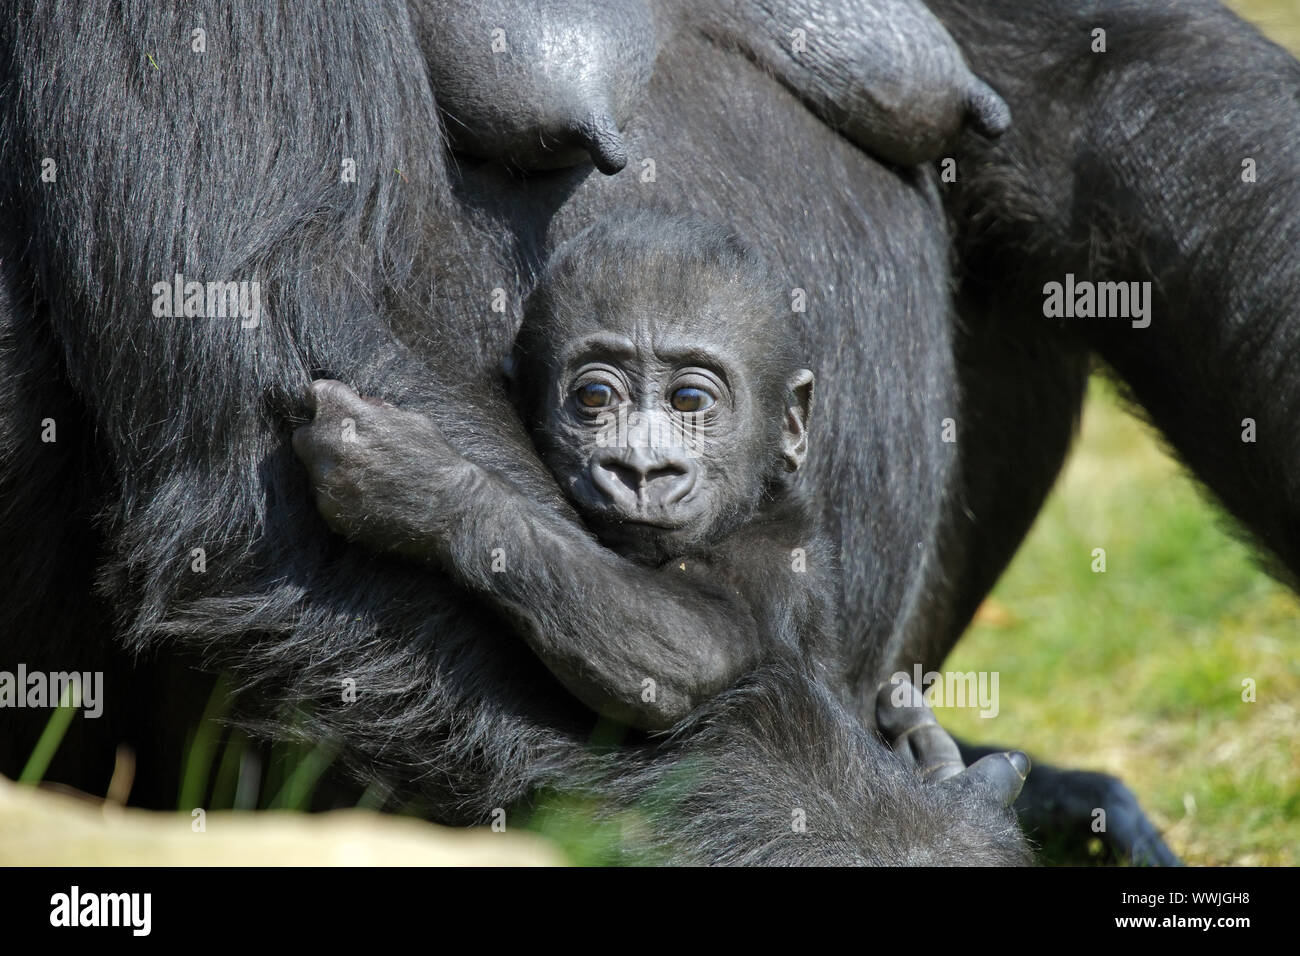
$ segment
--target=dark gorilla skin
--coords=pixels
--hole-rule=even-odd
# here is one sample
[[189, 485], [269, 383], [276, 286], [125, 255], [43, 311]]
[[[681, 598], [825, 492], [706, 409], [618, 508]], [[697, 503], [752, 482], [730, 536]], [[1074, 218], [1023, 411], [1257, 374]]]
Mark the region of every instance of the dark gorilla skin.
[[753, 58], [850, 140], [885, 160], [909, 166], [933, 160], [954, 146], [967, 126], [995, 138], [1010, 125], [1009, 109], [995, 92], [971, 73], [953, 39], [919, 0], [600, 0], [411, 0], [410, 7], [450, 141], [459, 149], [524, 169], [554, 169], [589, 160], [608, 175], [623, 169], [629, 156], [621, 132], [638, 108], [661, 48], [681, 42], [682, 34], [701, 31]]
[[[960, 179], [942, 201], [930, 170], [892, 171], [858, 151], [753, 63], [694, 34], [663, 50], [644, 100], [624, 131], [632, 169], [611, 179], [577, 168], [519, 183], [493, 170], [449, 165], [425, 62], [403, 3], [303, 3], [223, 10], [211, 50], [241, 52], [216, 64], [165, 38], [187, 37], [195, 16], [165, 5], [6, 3], [0, 14], [0, 167], [0, 343], [0, 503], [1, 659], [47, 670], [105, 669], [107, 710], [99, 721], [78, 721], [48, 777], [103, 793], [119, 742], [137, 750], [135, 802], [174, 807], [176, 752], [206, 698], [171, 681], [173, 672], [226, 672], [239, 692], [234, 716], [261, 735], [334, 742], [342, 766], [453, 823], [486, 820], [494, 807], [525, 808], [541, 787], [583, 791], [603, 805], [646, 807], [648, 838], [678, 860], [724, 862], [917, 861], [944, 835], [949, 860], [974, 845], [1007, 855], [1006, 832], [970, 825], [935, 795], [928, 815], [896, 814], [933, 791], [888, 770], [872, 727], [876, 683], [894, 671], [938, 667], [1030, 526], [1069, 446], [1092, 351], [1105, 357], [1196, 472], [1287, 570], [1300, 571], [1300, 493], [1294, 449], [1300, 382], [1286, 363], [1297, 344], [1300, 113], [1295, 60], [1210, 0], [1082, 8], [1065, 0], [932, 0], [931, 6], [1016, 113], [1017, 126], [995, 146], [967, 136], [958, 152]], [[818, 425], [826, 434], [800, 470], [841, 558], [842, 666], [827, 664], [856, 700], [846, 706], [819, 673], [771, 665], [703, 705], [685, 736], [588, 754], [592, 718], [509, 627], [452, 580], [342, 544], [317, 516], [288, 437], [310, 415], [299, 399], [308, 380], [328, 377], [432, 418], [455, 449], [502, 475], [556, 519], [582, 527], [539, 459], [503, 388], [484, 386], [513, 341], [523, 294], [555, 245], [597, 218], [649, 207], [735, 224], [758, 241], [783, 286], [808, 293], [798, 335], [819, 378]], [[1043, 321], [1041, 288], [1067, 273], [1158, 282], [1151, 334]], [[258, 331], [221, 319], [159, 320], [148, 313], [149, 288], [179, 271], [199, 279], [261, 279], [269, 306]], [[1087, 792], [1038, 767], [1019, 801], [1023, 821], [1083, 835], [1090, 819], [1074, 798], [1100, 796], [1118, 852], [1136, 852], [1115, 814], [1146, 822], [1112, 787]], [[7, 714], [0, 769], [15, 776], [42, 729], [43, 713]], [[701, 775], [679, 803], [655, 802], [686, 761]], [[1239, 184], [1243, 156], [1267, 157], [1259, 184]], [[1107, 27], [1112, 53], [1095, 57], [1086, 41], [1095, 25]], [[1272, 440], [1243, 445], [1240, 421], [1249, 415]], [[792, 806], [808, 811], [809, 833], [788, 833]], [[357, 157], [357, 182], [339, 182], [340, 157]], [[58, 420], [58, 442], [39, 441], [43, 418]], [[59, 163], [57, 184], [39, 179], [46, 156]], [[959, 425], [956, 444], [939, 441], [946, 417]], [[344, 677], [362, 689], [355, 702], [339, 699]], [[190, 570], [197, 547], [207, 549], [206, 573]]]

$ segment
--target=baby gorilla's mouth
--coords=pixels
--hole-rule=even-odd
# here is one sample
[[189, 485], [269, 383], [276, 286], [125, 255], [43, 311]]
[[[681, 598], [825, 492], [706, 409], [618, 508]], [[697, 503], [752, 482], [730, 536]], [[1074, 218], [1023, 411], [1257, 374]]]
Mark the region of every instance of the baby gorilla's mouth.
[[583, 508], [585, 519], [592, 525], [601, 529], [602, 536], [606, 530], [613, 531], [624, 529], [630, 534], [654, 532], [669, 532], [678, 531], [689, 525], [691, 519], [689, 515], [680, 513], [681, 509], [644, 511], [640, 510], [631, 512], [615, 507]]
[[683, 525], [679, 522], [673, 522], [661, 519], [657, 520], [649, 517], [631, 516], [613, 519], [617, 524], [629, 526], [668, 531], [678, 530]]
[[604, 547], [628, 560], [655, 566], [683, 552], [689, 543], [681, 539], [693, 537], [689, 531], [691, 522], [685, 519], [673, 520], [665, 516], [634, 515], [622, 514], [612, 509], [599, 514], [585, 513], [585, 518], [592, 531]]

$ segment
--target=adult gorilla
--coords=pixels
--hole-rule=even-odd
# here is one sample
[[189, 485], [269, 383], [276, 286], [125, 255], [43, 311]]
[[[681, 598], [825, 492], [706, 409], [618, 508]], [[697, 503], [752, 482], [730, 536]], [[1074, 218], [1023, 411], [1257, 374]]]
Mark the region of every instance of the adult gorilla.
[[[272, 734], [292, 732], [337, 741], [347, 762], [399, 789], [416, 789], [441, 819], [474, 820], [548, 786], [593, 786], [612, 797], [679, 809], [662, 821], [685, 857], [718, 860], [912, 858], [867, 831], [890, 833], [889, 778], [843, 757], [872, 746], [821, 681], [774, 667], [718, 702], [683, 746], [644, 744], [589, 757], [590, 715], [573, 703], [526, 646], [447, 583], [342, 546], [317, 521], [288, 441], [305, 381], [326, 376], [432, 415], [458, 448], [564, 510], [496, 383], [495, 364], [512, 337], [522, 293], [547, 250], [603, 211], [645, 204], [738, 223], [807, 295], [806, 334], [818, 357], [825, 441], [809, 467], [844, 555], [845, 663], [824, 662], [831, 687], [845, 680], [867, 714], [877, 679], [897, 669], [939, 663], [1023, 535], [1061, 463], [1080, 404], [1089, 345], [1112, 361], [1199, 472], [1295, 568], [1293, 446], [1285, 425], [1299, 394], [1282, 370], [1295, 276], [1283, 268], [1296, 231], [1297, 65], [1215, 4], [1108, 4], [1083, 16], [1064, 0], [932, 3], [1018, 116], [1008, 142], [964, 156], [954, 199], [965, 266], [959, 323], [950, 296], [950, 239], [930, 172], [888, 170], [848, 145], [745, 59], [689, 34], [665, 45], [647, 99], [626, 133], [632, 169], [609, 180], [578, 169], [520, 182], [446, 160], [434, 102], [404, 7], [393, 2], [339, 10], [313, 3], [196, 13], [104, 4], [6, 4], [0, 54], [4, 221], [1, 522], [7, 541], [4, 659], [39, 669], [108, 668], [109, 715], [83, 732], [141, 743], [160, 698], [114, 652], [151, 650], [164, 680], [190, 659], [235, 675], [245, 716]], [[1151, 329], [1091, 326], [1079, 337], [1041, 319], [1042, 282], [1101, 269], [1099, 278], [1159, 280]], [[259, 280], [268, 306], [255, 329], [228, 318], [156, 318], [153, 285], [178, 273], [197, 281]], [[796, 849], [772, 836], [792, 807], [807, 808], [813, 840]], [[681, 759], [694, 757], [705, 784], [660, 799]], [[1253, 416], [1271, 440], [1240, 446], [1240, 418]], [[1090, 53], [1091, 30], [1108, 29], [1110, 54]], [[1259, 160], [1261, 183], [1240, 184], [1244, 158]], [[963, 831], [953, 843], [977, 847], [998, 835]], [[941, 442], [944, 418], [957, 421], [959, 442]], [[1272, 247], [1241, 243], [1242, 235], [1275, 235]], [[11, 734], [5, 769], [28, 741]], [[207, 52], [192, 52], [195, 27], [206, 29]], [[57, 442], [41, 442], [44, 419], [55, 419]]]

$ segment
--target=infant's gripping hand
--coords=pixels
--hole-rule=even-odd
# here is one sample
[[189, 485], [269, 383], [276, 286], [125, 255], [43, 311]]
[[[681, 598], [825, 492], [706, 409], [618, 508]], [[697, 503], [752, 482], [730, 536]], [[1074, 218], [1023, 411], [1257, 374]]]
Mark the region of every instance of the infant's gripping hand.
[[321, 380], [311, 383], [305, 396], [314, 421], [294, 431], [293, 449], [307, 467], [318, 509], [333, 530], [375, 551], [425, 558], [433, 554], [441, 524], [450, 519], [458, 488], [470, 477], [474, 467], [448, 443], [438, 426], [425, 415], [364, 398], [339, 381]]

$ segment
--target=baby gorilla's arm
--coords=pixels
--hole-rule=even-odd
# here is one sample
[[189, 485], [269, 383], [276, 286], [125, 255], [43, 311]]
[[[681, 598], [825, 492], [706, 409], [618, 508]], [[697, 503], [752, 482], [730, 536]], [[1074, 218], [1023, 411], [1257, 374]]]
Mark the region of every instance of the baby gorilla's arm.
[[508, 482], [460, 456], [430, 419], [416, 413], [368, 402], [339, 382], [319, 381], [312, 384], [308, 401], [316, 409], [313, 423], [294, 432], [294, 448], [311, 475], [319, 509], [333, 529], [370, 549], [435, 563], [514, 620], [533, 650], [570, 692], [599, 713], [645, 729], [665, 730], [758, 663], [769, 648], [762, 646], [759, 615], [741, 590], [716, 588], [702, 575], [678, 573], [676, 565], [659, 572], [619, 558], [563, 515], [516, 492]]
[[874, 155], [902, 165], [919, 165], [944, 155], [967, 125], [986, 136], [997, 137], [1010, 126], [1010, 110], [996, 92], [971, 72], [951, 35], [919, 0], [718, 0], [691, 8], [703, 29], [746, 49], [833, 127]]

